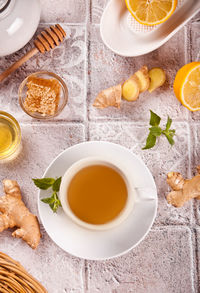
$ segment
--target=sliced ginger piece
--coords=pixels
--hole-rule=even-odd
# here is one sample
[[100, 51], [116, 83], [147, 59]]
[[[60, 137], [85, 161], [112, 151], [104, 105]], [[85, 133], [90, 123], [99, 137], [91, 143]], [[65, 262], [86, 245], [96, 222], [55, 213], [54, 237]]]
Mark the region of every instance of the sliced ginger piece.
[[199, 174], [195, 176], [191, 179], [184, 179], [180, 173], [176, 172], [172, 172], [168, 173], [167, 178], [167, 182], [172, 189], [173, 191], [170, 192], [167, 196], [167, 200], [169, 204], [171, 204], [176, 207], [181, 207], [188, 201], [193, 198], [200, 199], [200, 165], [199, 167], [198, 165], [197, 170]]
[[139, 89], [140, 93], [145, 91], [149, 88], [150, 82], [149, 73], [148, 75], [148, 70], [147, 66], [144, 66], [134, 74], [137, 76], [139, 84]]
[[40, 233], [40, 229], [37, 217], [30, 212], [22, 200], [20, 188], [16, 181], [12, 180], [4, 179], [3, 183], [5, 194], [4, 196], [0, 197], [0, 232], [1, 232], [9, 228], [17, 227], [17, 229], [12, 233], [12, 237], [21, 238], [28, 243], [27, 244], [31, 246], [31, 248], [36, 249], [39, 243], [41, 235]]
[[111, 87], [100, 92], [96, 98], [93, 104], [94, 107], [101, 109], [111, 106], [118, 108], [120, 108], [122, 91], [122, 87], [121, 84], [118, 84], [118, 85]]
[[164, 70], [160, 68], [156, 67], [157, 68], [152, 68], [149, 72], [150, 81], [150, 85], [148, 90], [150, 93], [154, 91], [156, 89], [163, 85], [166, 80], [166, 75]]
[[129, 79], [125, 81], [122, 87], [122, 95], [125, 100], [129, 101], [133, 101], [137, 100], [138, 96], [139, 96], [140, 88], [138, 78], [138, 77], [134, 75], [129, 78]]

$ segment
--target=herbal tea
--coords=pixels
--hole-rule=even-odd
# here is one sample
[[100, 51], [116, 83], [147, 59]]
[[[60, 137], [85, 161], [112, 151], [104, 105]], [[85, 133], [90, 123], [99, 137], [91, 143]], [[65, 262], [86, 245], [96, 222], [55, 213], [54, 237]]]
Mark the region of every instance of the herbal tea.
[[84, 168], [78, 172], [72, 179], [69, 185], [67, 196], [68, 202], [71, 209], [76, 216], [83, 221], [92, 224], [96, 225], [100, 224], [104, 224], [112, 220], [118, 216], [125, 206], [127, 200], [128, 194], [126, 184], [124, 180], [120, 174], [112, 168], [104, 165], [92, 165]]

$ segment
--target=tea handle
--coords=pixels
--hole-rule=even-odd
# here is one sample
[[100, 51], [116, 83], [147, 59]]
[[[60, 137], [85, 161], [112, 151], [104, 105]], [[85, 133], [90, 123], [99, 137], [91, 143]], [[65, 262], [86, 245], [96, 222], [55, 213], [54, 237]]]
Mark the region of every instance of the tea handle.
[[157, 195], [157, 190], [155, 188], [143, 187], [136, 187], [134, 188], [138, 196], [137, 195], [136, 201], [144, 200], [148, 201], [152, 201], [156, 200], [157, 197], [154, 196]]

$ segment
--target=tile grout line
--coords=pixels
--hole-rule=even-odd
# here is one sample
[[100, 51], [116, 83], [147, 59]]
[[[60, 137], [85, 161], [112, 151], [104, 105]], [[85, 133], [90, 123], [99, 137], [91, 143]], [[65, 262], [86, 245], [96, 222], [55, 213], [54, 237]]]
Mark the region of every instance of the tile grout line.
[[[191, 165], [192, 167], [192, 161], [191, 146], [191, 135], [190, 126], [189, 122], [187, 122], [187, 126], [188, 138], [187, 137], [188, 141], [188, 178], [191, 178], [192, 176]], [[191, 214], [192, 221], [192, 223], [195, 218], [195, 224], [196, 222], [196, 221], [194, 209], [194, 200], [192, 203], [192, 216]]]
[[197, 249], [198, 245], [197, 238], [197, 232], [196, 228], [192, 228], [194, 229], [191, 229], [192, 237], [192, 252], [191, 258], [192, 256], [193, 271], [193, 275], [192, 273], [193, 279], [193, 284], [194, 292], [198, 292], [198, 288], [199, 276], [198, 278], [199, 273], [198, 258], [198, 253]]
[[67, 125], [69, 126], [76, 125], [76, 126], [80, 125], [84, 125], [84, 121], [55, 121], [57, 122], [53, 121], [48, 121], [48, 124], [46, 120], [46, 122], [28, 122], [24, 121], [26, 122], [20, 122], [20, 125], [23, 126], [34, 126], [32, 127], [41, 126], [45, 126], [49, 125], [54, 126], [63, 126]]
[[88, 73], [89, 71], [89, 67], [90, 61], [89, 63], [90, 49], [90, 23], [87, 23], [86, 28], [86, 53], [87, 51], [86, 57], [87, 63], [86, 61], [85, 76], [85, 99], [86, 97], [85, 101], [86, 113], [84, 124], [85, 124], [85, 132], [86, 130], [85, 136], [86, 140], [89, 140], [89, 107], [88, 94], [88, 90], [90, 87], [90, 78]]
[[[185, 55], [184, 53], [185, 64], [187, 64], [190, 57], [188, 59], [188, 55], [190, 55], [190, 51], [188, 47], [188, 44], [190, 44], [190, 37], [189, 39], [187, 33], [189, 29], [187, 24], [184, 28], [184, 46], [185, 50], [184, 51]], [[191, 113], [190, 115], [189, 111], [186, 112], [186, 117], [187, 121], [190, 121], [191, 117]]]
[[[21, 120], [20, 124], [22, 124], [39, 125], [48, 123], [49, 124], [66, 124], [75, 123], [80, 124], [85, 122], [87, 120], [71, 120], [59, 119], [61, 120], [57, 120], [39, 121], [31, 121]], [[141, 124], [142, 126], [143, 124], [149, 126], [148, 124], [149, 120], [138, 121], [132, 120], [110, 120], [106, 119], [98, 120], [89, 120], [88, 118], [88, 122], [91, 123], [97, 124], [102, 123], [123, 123], [121, 122], [128, 123], [134, 123], [136, 126]], [[179, 120], [173, 120], [173, 123], [191, 123], [191, 121]], [[199, 125], [200, 123], [200, 121], [194, 121], [193, 125], [194, 124]]]
[[88, 136], [87, 131], [88, 125], [88, 121], [87, 98], [88, 80], [88, 73], [87, 75], [88, 69], [88, 53], [89, 55], [88, 46], [88, 24], [86, 24], [85, 27], [85, 57], [84, 68], [85, 72], [84, 79], [84, 92], [85, 100], [84, 115], [84, 119], [82, 123], [84, 124], [85, 130], [85, 139], [87, 142]]
[[[192, 244], [193, 262], [193, 271], [194, 287], [194, 291], [195, 289], [197, 293], [198, 292], [199, 274], [199, 267], [198, 258], [199, 260], [198, 253], [198, 243], [197, 236], [198, 218], [196, 205], [194, 201], [193, 201], [192, 207], [193, 205], [193, 218], [195, 222], [192, 224], [194, 224], [193, 233]], [[193, 141], [193, 144], [192, 163], [195, 163], [195, 156], [194, 151], [196, 144], [196, 137], [194, 137], [194, 141], [192, 138], [193, 138], [192, 133], [192, 127], [193, 126], [189, 125], [190, 144], [190, 154], [191, 152], [191, 142]], [[195, 124], [193, 121], [193, 125]], [[193, 173], [192, 175], [194, 175]], [[191, 53], [191, 50], [190, 51]]]
[[84, 288], [84, 293], [87, 293], [88, 291], [88, 279], [89, 275], [88, 266], [88, 260], [84, 260], [85, 267], [84, 268], [85, 281]]
[[[143, 127], [146, 126], [148, 127], [149, 120], [143, 121], [125, 120], [108, 120], [104, 119], [100, 120], [91, 120], [87, 119], [83, 120], [71, 120], [67, 121], [63, 119], [60, 120], [48, 121], [48, 124], [60, 125], [71, 124], [78, 124], [76, 125], [83, 124], [84, 126], [84, 122], [95, 124], [99, 124], [103, 123], [110, 124], [121, 124], [122, 122], [126, 125], [127, 124], [134, 124], [135, 126], [139, 126]], [[21, 120], [20, 125], [31, 125], [35, 126], [40, 125], [46, 125], [47, 121], [46, 122], [34, 121], [22, 121]], [[173, 120], [173, 123], [176, 124], [180, 123], [184, 124], [188, 124], [190, 127], [191, 121], [179, 120]], [[200, 121], [194, 121], [192, 124], [196, 126], [198, 126], [200, 125]], [[90, 115], [88, 114], [88, 112], [86, 116]]]
[[[121, 124], [123, 122], [124, 125], [129, 124], [134, 124], [135, 126], [139, 126], [144, 127], [145, 125], [148, 129], [149, 125], [149, 120], [140, 121], [128, 120], [113, 120], [103, 119], [101, 120], [89, 120], [89, 123], [96, 124]], [[173, 120], [173, 123], [176, 124], [180, 123], [181, 124], [189, 124], [189, 121], [183, 120]], [[197, 125], [200, 124], [200, 122], [198, 123], [197, 121]], [[165, 122], [164, 123], [165, 125]]]
[[[85, 26], [87, 25], [87, 21], [85, 22], [76, 23], [72, 22], [60, 22], [59, 20], [59, 24], [63, 25], [64, 23], [64, 25], [73, 26]], [[43, 25], [41, 26], [46, 25], [53, 25], [58, 23], [56, 22], [40, 22], [39, 25]]]
[[[89, 72], [89, 66], [90, 42], [90, 28], [91, 18], [90, 20], [91, 14], [92, 0], [89, 0], [86, 9], [86, 14], [85, 33], [85, 77], [84, 75], [85, 81], [85, 86], [84, 90], [85, 98], [85, 118], [83, 122], [85, 130], [85, 141], [89, 141], [89, 112], [88, 95], [88, 91], [90, 80], [88, 72]], [[83, 281], [82, 279], [83, 285], [83, 293], [86, 293], [88, 290], [88, 273], [87, 260], [85, 260], [84, 259], [82, 275], [83, 273]]]

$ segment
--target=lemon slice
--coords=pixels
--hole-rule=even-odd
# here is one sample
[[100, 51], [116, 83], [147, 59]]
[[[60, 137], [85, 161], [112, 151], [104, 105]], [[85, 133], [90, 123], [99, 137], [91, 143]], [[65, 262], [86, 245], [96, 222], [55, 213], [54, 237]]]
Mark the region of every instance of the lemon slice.
[[173, 13], [176, 8], [177, 4], [177, 0], [125, 0], [127, 8], [136, 20], [140, 23], [144, 25], [147, 25], [151, 26], [153, 25], [157, 25], [166, 21]]
[[174, 83], [174, 91], [176, 96], [182, 104], [186, 107], [191, 111], [199, 111], [200, 109], [200, 62], [194, 62], [187, 64], [184, 66], [177, 72]]

